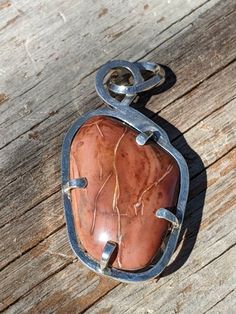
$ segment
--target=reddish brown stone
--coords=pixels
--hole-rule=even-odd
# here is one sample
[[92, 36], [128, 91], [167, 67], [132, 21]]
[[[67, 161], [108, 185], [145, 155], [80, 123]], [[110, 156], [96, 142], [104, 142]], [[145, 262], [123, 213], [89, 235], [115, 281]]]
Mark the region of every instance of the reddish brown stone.
[[90, 119], [81, 127], [72, 142], [70, 157], [70, 178], [86, 177], [89, 185], [84, 189], [72, 189], [72, 205], [75, 227], [77, 235], [88, 254], [99, 262], [106, 242], [110, 240], [115, 242], [119, 245], [118, 254], [112, 266], [126, 270], [134, 270], [142, 268], [149, 264], [160, 247], [164, 236], [168, 228], [168, 224], [165, 220], [156, 218], [155, 213], [157, 208], [174, 206], [179, 180], [179, 170], [173, 158], [158, 146], [150, 143], [140, 146], [135, 141], [137, 132], [114, 119], [99, 116]]

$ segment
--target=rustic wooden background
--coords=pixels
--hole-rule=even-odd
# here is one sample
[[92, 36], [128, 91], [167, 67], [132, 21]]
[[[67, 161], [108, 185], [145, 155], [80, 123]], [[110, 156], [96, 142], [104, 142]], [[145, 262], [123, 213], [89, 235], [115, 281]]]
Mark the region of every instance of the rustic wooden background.
[[[0, 129], [1, 200], [0, 223], [0, 310], [10, 313], [230, 313], [236, 313], [235, 275], [236, 257], [235, 203], [236, 167], [235, 147], [236, 141], [236, 0], [221, 1], [215, 0], [144, 0], [136, 1], [56, 0], [52, 1], [2, 0], [0, 4]], [[138, 107], [156, 121], [169, 133], [174, 146], [180, 150], [188, 162], [191, 179], [190, 194], [181, 241], [170, 265], [159, 279], [148, 283], [136, 284], [123, 284], [107, 279], [101, 278], [89, 271], [77, 261], [68, 244], [60, 190], [60, 153], [63, 136], [70, 126], [81, 114], [102, 105], [94, 90], [94, 78], [96, 70], [108, 60], [117, 58], [134, 61], [141, 59], [155, 61], [167, 66], [167, 82], [163, 87], [143, 96], [143, 104], [147, 103], [144, 109], [140, 101]]]

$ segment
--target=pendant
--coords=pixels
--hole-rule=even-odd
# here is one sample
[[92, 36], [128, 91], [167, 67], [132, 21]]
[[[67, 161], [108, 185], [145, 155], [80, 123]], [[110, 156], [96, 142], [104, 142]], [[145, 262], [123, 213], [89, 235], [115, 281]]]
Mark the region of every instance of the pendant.
[[[97, 273], [125, 282], [133, 282], [146, 281], [159, 275], [167, 265], [175, 249], [183, 221], [188, 194], [189, 184], [189, 175], [187, 166], [183, 157], [171, 144], [165, 131], [151, 120], [130, 106], [139, 92], [145, 91], [163, 83], [165, 76], [164, 70], [159, 65], [149, 62], [110, 61], [100, 68], [96, 77], [96, 92], [109, 107], [87, 113], [75, 122], [69, 130], [64, 140], [62, 152], [62, 185], [64, 206], [69, 242], [75, 254], [83, 264]], [[148, 73], [149, 79], [144, 78]]]

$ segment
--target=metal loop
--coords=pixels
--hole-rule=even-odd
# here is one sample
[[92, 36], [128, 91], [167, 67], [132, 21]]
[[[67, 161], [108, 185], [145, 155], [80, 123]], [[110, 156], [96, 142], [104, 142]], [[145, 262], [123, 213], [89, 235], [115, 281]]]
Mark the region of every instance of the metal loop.
[[[127, 61], [119, 60], [113, 60], [115, 61], [110, 61], [101, 67], [96, 76], [96, 90], [98, 94], [102, 99], [105, 102], [110, 106], [114, 108], [118, 109], [122, 106], [126, 105], [127, 106], [131, 103], [138, 93], [145, 91], [163, 83], [165, 75], [164, 70], [158, 64], [150, 62], [136, 62], [132, 63]], [[119, 85], [115, 84], [108, 80], [107, 89], [104, 85], [104, 80], [108, 73], [113, 69], [121, 69], [123, 68], [127, 69], [131, 74], [133, 78], [133, 86]], [[147, 71], [151, 72], [155, 75], [149, 79], [145, 81], [140, 71]], [[126, 96], [124, 98], [121, 102], [116, 99], [110, 95], [109, 90], [116, 94], [121, 94]]]

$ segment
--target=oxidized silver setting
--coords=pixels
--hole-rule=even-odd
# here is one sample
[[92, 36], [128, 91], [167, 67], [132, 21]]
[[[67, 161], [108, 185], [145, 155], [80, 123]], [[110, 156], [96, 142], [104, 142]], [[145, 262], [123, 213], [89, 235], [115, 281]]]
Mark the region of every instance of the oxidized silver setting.
[[[110, 108], [99, 109], [84, 115], [73, 124], [66, 135], [63, 143], [62, 154], [62, 182], [63, 198], [68, 235], [69, 241], [73, 251], [82, 263], [95, 272], [123, 282], [134, 282], [145, 281], [156, 277], [164, 270], [175, 250], [183, 221], [188, 194], [189, 186], [189, 174], [187, 165], [183, 157], [171, 144], [165, 131], [151, 120], [136, 110], [129, 106], [137, 95], [139, 93], [161, 84], [164, 80], [164, 70], [157, 64], [150, 62], [132, 62], [118, 60], [116, 61], [111, 61], [102, 66], [97, 73], [96, 80], [96, 91], [101, 98]], [[86, 178], [78, 178], [74, 180], [70, 180], [69, 174], [70, 146], [75, 135], [80, 128], [87, 120], [94, 116], [106, 116], [116, 118], [129, 126], [139, 132], [136, 141], [139, 145], [144, 145], [150, 138], [159, 145], [174, 158], [178, 165], [180, 172], [180, 186], [175, 215], [167, 209], [163, 208], [157, 208], [156, 217], [168, 220], [172, 224], [172, 228], [165, 242], [162, 252], [157, 260], [147, 267], [138, 271], [123, 271], [109, 266], [109, 260], [116, 247], [114, 242], [108, 241], [104, 248], [100, 264], [88, 255], [77, 240], [73, 219], [70, 196], [70, 190], [74, 188], [86, 188]], [[111, 70], [124, 68], [132, 74], [133, 82], [133, 86], [118, 85], [110, 80], [107, 81], [107, 89], [104, 85], [104, 81], [107, 75]], [[149, 71], [156, 75], [145, 81], [142, 75], [141, 71]], [[125, 96], [121, 102], [110, 95], [109, 90], [116, 94], [120, 94]]]

